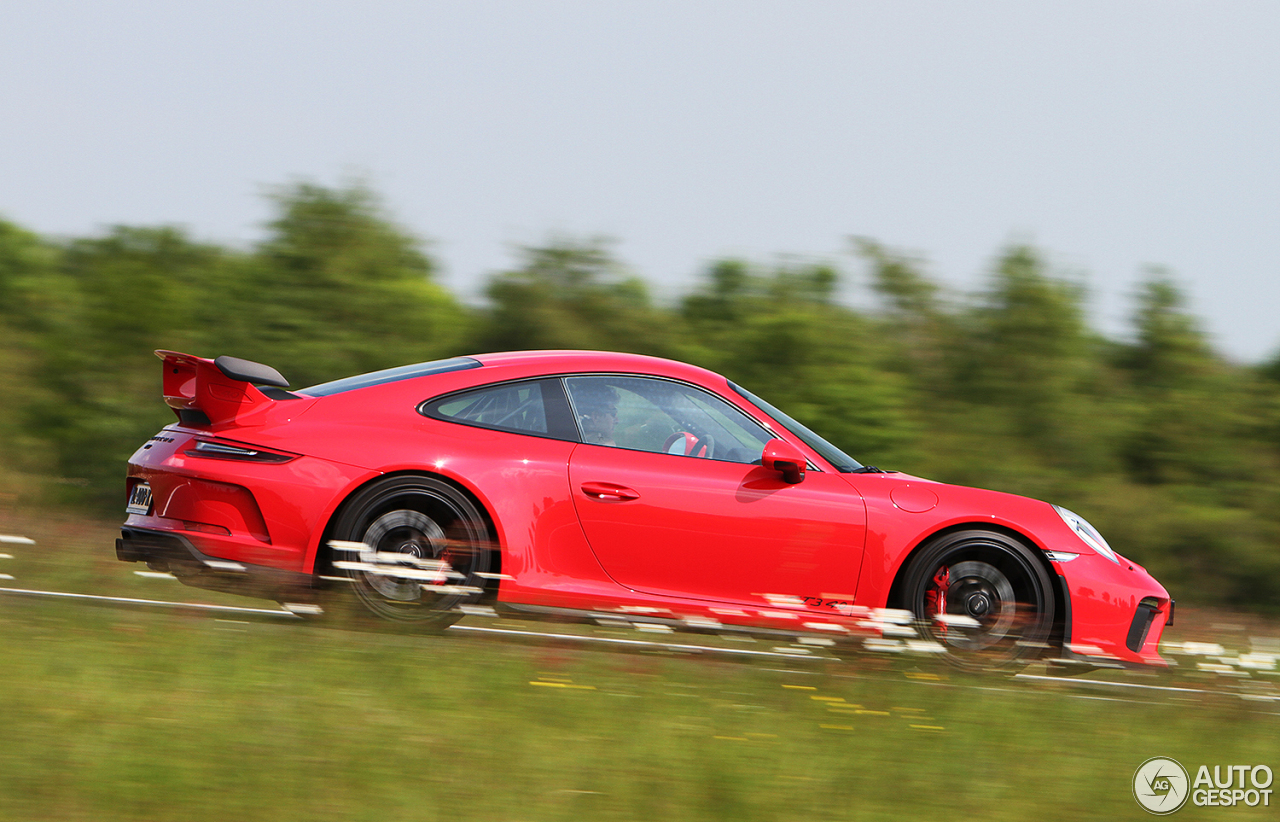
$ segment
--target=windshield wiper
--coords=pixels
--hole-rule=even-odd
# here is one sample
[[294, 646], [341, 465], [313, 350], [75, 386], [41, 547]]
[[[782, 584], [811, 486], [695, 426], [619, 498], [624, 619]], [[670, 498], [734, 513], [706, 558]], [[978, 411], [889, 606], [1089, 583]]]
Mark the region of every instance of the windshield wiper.
[[847, 472], [850, 473], [897, 473], [897, 471], [891, 470], [881, 469], [875, 466], [861, 466]]

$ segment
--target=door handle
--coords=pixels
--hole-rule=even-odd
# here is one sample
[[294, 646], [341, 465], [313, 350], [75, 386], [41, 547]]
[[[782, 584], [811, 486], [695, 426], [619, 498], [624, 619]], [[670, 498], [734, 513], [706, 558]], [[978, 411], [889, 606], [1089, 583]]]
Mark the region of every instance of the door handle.
[[633, 489], [611, 483], [595, 482], [586, 482], [581, 487], [582, 492], [588, 496], [605, 501], [625, 501], [638, 499], [641, 495]]

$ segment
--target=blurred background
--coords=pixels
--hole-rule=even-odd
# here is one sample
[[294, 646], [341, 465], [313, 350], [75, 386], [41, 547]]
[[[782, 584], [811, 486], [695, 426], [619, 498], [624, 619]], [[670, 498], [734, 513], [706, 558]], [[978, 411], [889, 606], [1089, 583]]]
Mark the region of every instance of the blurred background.
[[994, 2], [968, 9], [944, 3], [554, 3], [230, 3], [213, 10], [148, 1], [92, 6], [15, 0], [0, 9], [0, 190], [0, 479], [7, 499], [116, 516], [127, 455], [166, 421], [152, 348], [244, 357], [277, 366], [297, 387], [380, 367], [486, 350], [556, 347], [629, 350], [684, 359], [724, 372], [820, 431], [867, 464], [1050, 499], [1077, 509], [1187, 601], [1280, 608], [1280, 333], [1273, 312], [1280, 299], [1280, 169], [1272, 155], [1280, 137], [1280, 11], [1273, 4], [1085, 3], [1056, 7]]
[[[0, 533], [36, 537], [0, 556], [16, 585], [166, 598], [205, 595], [147, 588], [112, 556], [129, 454], [173, 417], [161, 400], [158, 348], [270, 363], [299, 387], [388, 366], [497, 349], [594, 347], [666, 356], [713, 368], [778, 405], [868, 465], [1046, 499], [1082, 513], [1123, 553], [1146, 565], [1179, 601], [1180, 637], [1271, 649], [1244, 700], [1182, 707], [1075, 701], [990, 688], [912, 691], [947, 672], [862, 659], [895, 685], [789, 670], [337, 633], [1, 603], [0, 631], [20, 639], [5, 650], [0, 807], [28, 819], [164, 818], [212, 785], [238, 784], [182, 818], [491, 818], [522, 806], [531, 818], [787, 818], [788, 808], [900, 818], [904, 804], [1011, 819], [1133, 812], [1128, 777], [1143, 758], [1172, 754], [1225, 763], [1274, 757], [1274, 732], [1253, 707], [1273, 698], [1280, 588], [1280, 192], [1280, 5], [1260, 2], [753, 2], [222, 2], [8, 0], [0, 5]], [[1246, 674], [1222, 661], [1182, 669], [1196, 695]], [[516, 774], [473, 803], [474, 770]], [[912, 788], [886, 797], [885, 773]], [[829, 744], [856, 727], [861, 745]]]

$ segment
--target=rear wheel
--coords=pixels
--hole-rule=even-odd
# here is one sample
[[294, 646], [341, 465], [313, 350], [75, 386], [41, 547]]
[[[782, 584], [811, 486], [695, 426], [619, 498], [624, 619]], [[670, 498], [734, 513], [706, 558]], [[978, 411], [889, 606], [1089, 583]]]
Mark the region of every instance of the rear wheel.
[[1003, 534], [985, 531], [964, 531], [941, 536], [923, 548], [911, 562], [906, 573], [904, 591], [905, 606], [916, 615], [921, 633], [946, 647], [949, 659], [960, 667], [974, 669], [1009, 668], [1024, 666], [1043, 651], [1052, 631], [1055, 605], [1053, 585], [1045, 568], [1026, 546]]
[[478, 598], [484, 583], [482, 575], [489, 570], [491, 545], [488, 530], [480, 511], [466, 495], [447, 482], [424, 476], [401, 476], [380, 480], [360, 491], [347, 502], [334, 530], [336, 539], [348, 544], [333, 553], [335, 568], [351, 578], [354, 595], [367, 610], [382, 618], [440, 628], [461, 618], [458, 606]]

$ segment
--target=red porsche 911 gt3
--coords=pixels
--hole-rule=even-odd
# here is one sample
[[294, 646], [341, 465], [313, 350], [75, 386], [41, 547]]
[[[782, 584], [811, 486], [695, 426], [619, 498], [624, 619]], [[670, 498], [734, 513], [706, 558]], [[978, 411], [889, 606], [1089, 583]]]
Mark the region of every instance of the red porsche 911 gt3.
[[377, 615], [441, 626], [478, 607], [513, 615], [602, 618], [771, 634], [865, 635], [868, 630], [945, 650], [962, 664], [1021, 664], [1040, 657], [1164, 665], [1156, 647], [1174, 608], [1167, 591], [1142, 568], [1115, 552], [1089, 522], [1065, 509], [1025, 497], [934, 482], [861, 464], [778, 409], [719, 375], [690, 365], [645, 356], [588, 351], [526, 351], [461, 357], [385, 370], [293, 391], [274, 368], [229, 356], [210, 359], [162, 350], [164, 398], [179, 418], [142, 446], [128, 462], [127, 517], [117, 544], [118, 559], [170, 571], [186, 584], [287, 601], [344, 586]]

